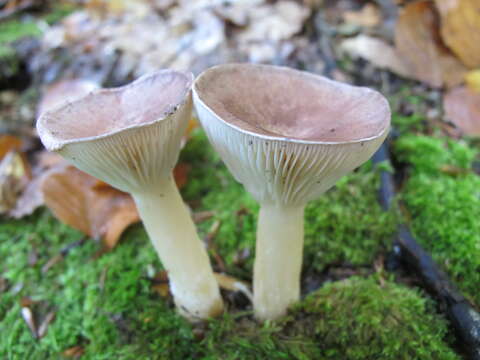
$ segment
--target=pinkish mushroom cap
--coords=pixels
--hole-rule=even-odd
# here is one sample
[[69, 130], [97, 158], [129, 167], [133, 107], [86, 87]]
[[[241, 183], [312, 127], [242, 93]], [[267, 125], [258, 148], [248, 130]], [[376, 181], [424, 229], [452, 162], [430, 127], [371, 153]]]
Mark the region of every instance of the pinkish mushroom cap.
[[235, 177], [261, 202], [298, 204], [313, 199], [331, 187], [339, 178], [365, 162], [387, 137], [390, 121], [390, 111], [388, 103], [381, 94], [368, 88], [351, 86], [316, 75], [283, 67], [246, 64], [228, 64], [211, 68], [202, 73], [194, 83], [193, 92], [194, 101], [200, 120], [212, 143]]
[[181, 138], [188, 124], [192, 108], [190, 91], [193, 80], [193, 74], [167, 70], [162, 70], [154, 74], [147, 75], [126, 86], [118, 88], [97, 90], [79, 99], [42, 114], [37, 123], [37, 129], [43, 143], [48, 150], [58, 152], [79, 168], [108, 183], [122, 190], [131, 192], [153, 184], [160, 178], [168, 177], [178, 158]]

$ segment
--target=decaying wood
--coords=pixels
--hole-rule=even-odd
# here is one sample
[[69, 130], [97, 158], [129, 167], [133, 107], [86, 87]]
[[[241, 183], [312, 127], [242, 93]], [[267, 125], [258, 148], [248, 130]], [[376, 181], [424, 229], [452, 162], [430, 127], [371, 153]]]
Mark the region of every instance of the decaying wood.
[[[402, 223], [398, 228], [393, 244], [394, 252], [406, 267], [420, 277], [426, 290], [438, 300], [444, 310], [454, 329], [462, 349], [469, 354], [469, 359], [480, 360], [480, 315], [474, 307], [461, 293], [458, 289], [449, 279], [446, 273], [439, 268], [432, 258], [417, 242], [407, 226]], [[385, 212], [391, 207], [395, 194], [395, 186], [393, 174], [387, 171], [381, 171], [381, 183], [379, 191], [379, 200]], [[390, 160], [387, 145], [385, 142], [374, 156], [373, 161], [377, 163]]]

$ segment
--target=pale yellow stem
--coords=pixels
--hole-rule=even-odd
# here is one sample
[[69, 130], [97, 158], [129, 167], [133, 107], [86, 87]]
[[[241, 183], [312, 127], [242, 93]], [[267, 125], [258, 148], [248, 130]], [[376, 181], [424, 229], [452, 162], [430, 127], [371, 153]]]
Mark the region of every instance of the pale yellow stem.
[[257, 227], [256, 254], [254, 266], [254, 307], [255, 317], [261, 320], [273, 320], [285, 314], [288, 307], [299, 300], [300, 292], [300, 278], [302, 263], [304, 228], [304, 206], [294, 207], [284, 207], [272, 205], [263, 205], [260, 210]]
[[213, 274], [212, 268], [205, 248], [197, 234], [195, 226], [189, 212], [180, 195], [173, 179], [171, 178], [157, 186], [154, 192], [149, 192], [133, 194], [139, 212], [147, 232], [157, 252], [164, 267], [167, 271], [170, 283], [170, 288], [177, 306], [181, 314], [193, 320], [205, 319], [217, 315], [223, 311], [223, 304], [220, 294], [218, 284]]

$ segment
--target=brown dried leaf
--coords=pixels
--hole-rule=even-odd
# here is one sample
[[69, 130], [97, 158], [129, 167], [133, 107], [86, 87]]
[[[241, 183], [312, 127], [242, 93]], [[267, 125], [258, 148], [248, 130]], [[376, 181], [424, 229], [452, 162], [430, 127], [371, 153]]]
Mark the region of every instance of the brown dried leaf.
[[471, 90], [464, 86], [449, 90], [444, 96], [444, 108], [447, 119], [456, 125], [464, 134], [477, 137], [480, 136], [480, 94]]
[[191, 168], [190, 164], [184, 163], [178, 163], [175, 167], [173, 171], [173, 175], [177, 186], [179, 189], [183, 187], [187, 184], [188, 180], [188, 174]]
[[6, 154], [12, 150], [20, 150], [20, 149], [22, 145], [22, 141], [20, 138], [10, 135], [0, 135], [0, 160], [3, 159]]
[[168, 275], [167, 271], [163, 270], [156, 274], [152, 280], [153, 281], [152, 288], [154, 291], [158, 293], [161, 297], [165, 298], [169, 296], [170, 296], [169, 284]]
[[357, 11], [345, 11], [343, 14], [343, 18], [345, 22], [351, 24], [366, 27], [373, 27], [379, 25], [382, 19], [381, 13], [378, 7], [372, 3], [368, 3], [359, 10]]
[[412, 77], [410, 70], [403, 60], [395, 48], [383, 40], [362, 34], [355, 37], [347, 39], [341, 42], [340, 49], [355, 58], [360, 57], [370, 62], [375, 66], [379, 68], [385, 68], [401, 76], [408, 77]]
[[439, 32], [439, 21], [438, 16], [432, 3], [427, 0], [422, 0], [416, 2], [410, 3], [401, 11], [398, 20], [395, 33], [395, 39], [396, 47], [410, 69], [413, 77], [428, 84], [433, 87], [441, 87], [445, 85], [451, 87], [462, 83], [466, 69], [463, 65], [442, 42]]
[[170, 292], [168, 283], [164, 283], [166, 284], [156, 284], [152, 286], [153, 290], [158, 293], [161, 297], [165, 298], [169, 296]]
[[43, 194], [41, 190], [41, 186], [43, 181], [50, 173], [66, 166], [66, 161], [59, 155], [55, 153], [51, 153], [46, 151], [42, 151], [36, 155], [35, 165], [32, 170], [33, 179], [29, 182], [17, 200], [16, 205], [7, 213], [12, 217], [17, 219], [30, 214], [44, 204]]
[[98, 187], [98, 180], [69, 165], [63, 169], [52, 173], [43, 181], [42, 190], [46, 204], [52, 211], [57, 218], [73, 227], [94, 238], [102, 238], [106, 248], [110, 249], [114, 247], [123, 231], [130, 225], [140, 220], [133, 199], [127, 194], [113, 188], [104, 186]]
[[441, 16], [441, 34], [444, 41], [447, 45], [462, 61], [466, 65], [471, 68], [480, 67], [480, 1], [476, 0], [434, 0]]
[[63, 356], [70, 358], [79, 358], [83, 355], [85, 351], [83, 347], [78, 345], [69, 348], [64, 351], [63, 352]]
[[253, 301], [253, 295], [248, 284], [245, 282], [228, 275], [219, 273], [213, 273], [218, 283], [221, 288], [226, 290], [235, 292], [238, 291], [242, 292], [250, 301]]
[[264, 42], [272, 41], [274, 42], [288, 39], [299, 32], [302, 29], [304, 22], [310, 14], [310, 9], [292, 1], [282, 0], [272, 4], [265, 4], [251, 8], [249, 14], [250, 25], [238, 35], [238, 40], [241, 42], [259, 41]]

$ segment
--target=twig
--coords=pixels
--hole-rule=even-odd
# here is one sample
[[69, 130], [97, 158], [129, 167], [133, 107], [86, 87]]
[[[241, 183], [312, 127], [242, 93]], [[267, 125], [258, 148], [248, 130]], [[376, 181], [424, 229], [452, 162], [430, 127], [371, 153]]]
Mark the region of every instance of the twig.
[[[476, 360], [480, 360], [480, 315], [452, 282], [448, 278], [445, 272], [440, 269], [429, 254], [418, 244], [407, 226], [402, 224], [397, 228], [397, 235], [394, 241], [393, 246], [394, 251], [399, 258], [421, 278], [426, 289], [438, 299], [444, 307], [446, 314], [452, 325], [456, 333], [458, 340], [469, 354], [469, 359]], [[387, 171], [381, 171], [381, 183], [379, 191], [379, 200], [385, 212], [391, 207], [395, 194], [395, 187], [393, 175]], [[389, 155], [386, 143], [384, 143], [372, 159], [375, 164], [380, 162], [389, 160]]]
[[61, 249], [59, 254], [56, 255], [51, 258], [43, 265], [42, 270], [41, 268], [42, 273], [46, 273], [49, 269], [65, 258], [65, 256], [74, 248], [83, 245], [86, 239], [85, 237], [81, 238], [81, 239], [67, 245], [65, 247]]

